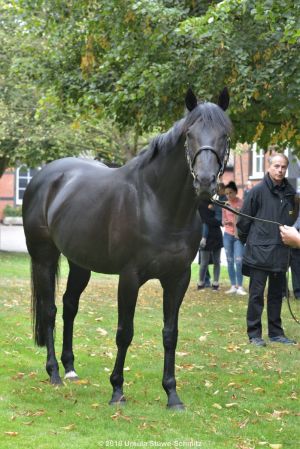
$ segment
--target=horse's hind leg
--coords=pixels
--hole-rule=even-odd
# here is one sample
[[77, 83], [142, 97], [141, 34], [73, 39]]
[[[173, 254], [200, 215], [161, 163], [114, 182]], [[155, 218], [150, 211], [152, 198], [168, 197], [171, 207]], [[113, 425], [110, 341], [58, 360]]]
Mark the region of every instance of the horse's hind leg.
[[178, 330], [178, 316], [180, 307], [190, 280], [190, 269], [178, 276], [171, 276], [166, 279], [161, 279], [161, 283], [164, 291], [163, 296], [164, 325], [163, 332], [164, 358], [164, 368], [162, 385], [168, 397], [167, 407], [171, 408], [184, 409], [184, 405], [181, 401], [176, 390], [175, 367], [175, 353], [177, 344]]
[[52, 384], [61, 384], [61, 379], [59, 375], [59, 368], [55, 353], [54, 340], [54, 333], [56, 313], [57, 309], [55, 305], [55, 290], [56, 276], [58, 267], [59, 251], [51, 246], [51, 248], [47, 247], [43, 247], [43, 252], [40, 257], [32, 257], [32, 308], [35, 340], [38, 345], [47, 347], [47, 356], [46, 369], [49, 375]]
[[63, 346], [61, 360], [65, 369], [65, 378], [71, 380], [78, 379], [74, 366], [73, 341], [73, 331], [74, 321], [78, 311], [79, 300], [82, 293], [86, 287], [90, 279], [91, 272], [76, 265], [69, 261], [69, 267], [70, 269], [65, 293], [63, 297], [63, 319], [64, 323], [63, 340]]
[[113, 388], [113, 393], [110, 402], [111, 405], [125, 402], [125, 398], [123, 394], [123, 384], [124, 380], [123, 371], [127, 350], [132, 340], [134, 332], [133, 323], [136, 303], [140, 284], [138, 278], [135, 273], [131, 272], [121, 274], [120, 276], [118, 290], [118, 326], [116, 336], [116, 342], [118, 350], [116, 359], [113, 371], [110, 377], [110, 381]]

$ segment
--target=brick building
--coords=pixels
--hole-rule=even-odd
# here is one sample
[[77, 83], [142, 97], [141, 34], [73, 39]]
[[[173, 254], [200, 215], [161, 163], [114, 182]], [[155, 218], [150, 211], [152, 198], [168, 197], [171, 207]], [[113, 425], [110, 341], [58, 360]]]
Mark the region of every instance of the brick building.
[[[255, 145], [240, 145], [236, 152], [231, 151], [230, 158], [225, 172], [222, 179], [225, 184], [232, 180], [236, 182], [238, 189], [240, 198], [243, 198], [243, 191], [249, 179], [255, 184], [260, 181], [263, 177], [267, 167], [268, 167], [267, 160], [269, 153], [265, 154], [263, 150], [258, 150]], [[36, 171], [36, 169], [29, 169], [23, 166], [15, 169], [7, 169], [0, 179], [0, 220], [3, 220], [3, 211], [6, 205], [17, 206], [22, 204], [22, 200], [25, 189], [29, 181]], [[289, 157], [290, 161], [288, 172], [288, 179], [297, 191], [300, 193], [300, 162], [287, 149], [286, 153]]]

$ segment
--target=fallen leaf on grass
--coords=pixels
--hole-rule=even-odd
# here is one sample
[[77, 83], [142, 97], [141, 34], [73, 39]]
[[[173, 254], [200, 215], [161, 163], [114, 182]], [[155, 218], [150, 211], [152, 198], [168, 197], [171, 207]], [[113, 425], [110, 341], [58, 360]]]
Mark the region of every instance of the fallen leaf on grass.
[[291, 394], [288, 398], [293, 400], [297, 400], [298, 399], [297, 394], [295, 391], [291, 393]]
[[109, 333], [104, 329], [100, 327], [99, 327], [95, 330], [101, 334], [99, 335], [105, 336]]
[[274, 410], [272, 414], [271, 415], [273, 418], [280, 419], [285, 415], [289, 415], [290, 413], [290, 411], [289, 410], [285, 410], [277, 411], [279, 410]]
[[4, 433], [6, 434], [5, 435], [12, 437], [18, 436], [19, 432], [12, 432], [8, 431]]
[[229, 403], [225, 404], [226, 409], [227, 408], [230, 408], [234, 407], [238, 405], [237, 403]]
[[86, 379], [80, 379], [72, 381], [74, 384], [79, 385], [88, 385], [89, 383], [90, 382]]
[[249, 421], [249, 418], [248, 418], [244, 419], [245, 420], [239, 422], [238, 425], [240, 429], [245, 428]]
[[283, 447], [282, 444], [269, 444], [269, 447], [272, 449], [281, 449]]
[[253, 389], [254, 392], [263, 393], [266, 391], [264, 389], [260, 387], [257, 387]]
[[124, 415], [122, 411], [121, 410], [117, 410], [117, 412], [110, 417], [114, 420], [116, 420], [123, 419], [130, 422], [131, 420], [132, 419], [128, 416]]
[[151, 424], [149, 424], [145, 422], [144, 422], [138, 426], [138, 429], [142, 430], [155, 429], [155, 426]]
[[35, 411], [29, 411], [25, 413], [25, 416], [32, 416], [34, 417], [39, 416], [43, 416], [45, 414], [45, 410], [41, 409], [42, 410], [38, 410], [34, 412]]
[[203, 342], [207, 340], [207, 336], [205, 335], [206, 336], [201, 336], [199, 337], [199, 341], [202, 341]]
[[220, 404], [216, 403], [215, 402], [212, 406], [217, 409], [221, 410], [223, 408]]
[[61, 427], [63, 430], [70, 431], [74, 429], [75, 428], [75, 424], [70, 424], [70, 425], [63, 427]]

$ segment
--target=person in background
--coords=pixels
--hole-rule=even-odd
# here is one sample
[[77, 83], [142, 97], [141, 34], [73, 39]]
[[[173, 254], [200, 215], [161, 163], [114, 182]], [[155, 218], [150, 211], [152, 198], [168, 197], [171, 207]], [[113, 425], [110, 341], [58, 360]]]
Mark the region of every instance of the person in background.
[[[285, 275], [288, 264], [288, 250], [282, 242], [278, 226], [274, 223], [265, 221], [253, 220], [243, 217], [239, 217], [237, 224], [240, 239], [246, 244], [243, 262], [243, 272], [250, 277], [249, 292], [249, 299], [247, 313], [247, 332], [250, 343], [257, 346], [266, 346], [266, 342], [262, 337], [262, 327], [261, 318], [264, 306], [264, 292], [268, 279], [267, 305], [268, 333], [270, 341], [285, 344], [295, 344], [295, 341], [285, 336], [281, 320], [282, 297]], [[263, 180], [251, 189], [244, 203], [241, 212], [250, 216], [289, 225], [293, 224], [298, 214], [295, 198], [295, 191], [285, 177], [288, 166], [288, 158], [283, 154], [275, 153], [270, 156], [268, 170]]]
[[243, 192], [243, 200], [244, 202], [246, 198], [251, 189], [252, 189], [253, 185], [252, 181], [250, 180], [248, 180], [245, 188]]
[[[225, 184], [222, 182], [218, 184], [217, 193], [219, 202], [220, 201], [227, 201], [227, 199], [225, 191]], [[222, 210], [220, 207], [220, 212], [222, 216]]]
[[[198, 291], [203, 289], [203, 278], [201, 281], [201, 249], [205, 248], [209, 232], [209, 225], [202, 220], [202, 228], [200, 245], [199, 252], [198, 260], [199, 266], [199, 282], [197, 286]], [[220, 201], [226, 201], [227, 198], [225, 194], [225, 184], [221, 182], [218, 184], [217, 193], [217, 199]], [[221, 224], [222, 220], [222, 208], [217, 205], [209, 204], [209, 208], [214, 211], [216, 220], [218, 220]], [[208, 264], [207, 266], [205, 278], [204, 285], [206, 287], [211, 287], [210, 274]], [[210, 253], [209, 264], [213, 263], [213, 257]], [[215, 287], [217, 284], [213, 285], [213, 290], [217, 290]], [[204, 271], [204, 264], [203, 269]], [[222, 245], [223, 248], [223, 242]]]
[[[229, 278], [231, 283], [231, 288], [225, 293], [230, 294], [235, 293], [239, 295], [245, 295], [247, 294], [243, 287], [242, 262], [244, 250], [244, 246], [237, 236], [236, 221], [236, 216], [233, 212], [223, 209], [223, 217], [224, 233], [223, 240], [227, 261]], [[237, 195], [238, 190], [234, 181], [230, 181], [225, 187], [225, 191], [227, 199], [227, 202], [230, 206], [238, 211], [241, 209], [243, 202]]]
[[212, 287], [213, 291], [218, 291], [219, 287], [220, 267], [220, 261], [221, 249], [223, 246], [223, 241], [221, 227], [221, 213], [217, 219], [216, 212], [217, 207], [209, 201], [202, 201], [199, 207], [199, 211], [203, 224], [203, 234], [200, 242], [201, 264], [199, 270], [199, 275], [198, 290], [201, 290], [205, 288], [205, 279], [209, 263], [211, 257], [213, 264], [213, 278]]

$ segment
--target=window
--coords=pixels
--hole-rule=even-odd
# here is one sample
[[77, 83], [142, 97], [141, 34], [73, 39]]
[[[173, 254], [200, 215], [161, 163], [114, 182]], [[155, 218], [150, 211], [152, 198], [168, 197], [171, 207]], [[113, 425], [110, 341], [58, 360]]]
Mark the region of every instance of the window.
[[256, 143], [254, 143], [252, 147], [252, 172], [250, 178], [259, 179], [264, 177], [264, 164], [265, 154], [263, 149], [258, 149]]
[[16, 203], [17, 205], [21, 205], [23, 201], [23, 198], [25, 190], [29, 182], [34, 175], [38, 170], [39, 169], [33, 169], [27, 168], [26, 166], [22, 166], [16, 169]]

